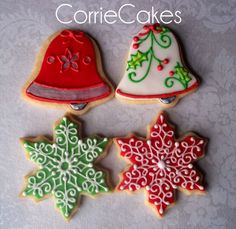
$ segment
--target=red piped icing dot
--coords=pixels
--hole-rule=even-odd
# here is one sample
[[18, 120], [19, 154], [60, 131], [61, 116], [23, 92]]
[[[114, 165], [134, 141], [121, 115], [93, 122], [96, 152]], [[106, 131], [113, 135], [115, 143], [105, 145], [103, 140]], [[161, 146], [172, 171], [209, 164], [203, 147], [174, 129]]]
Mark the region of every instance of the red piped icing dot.
[[148, 30], [149, 28], [148, 24], [147, 26], [146, 24], [143, 28], [143, 29]]
[[163, 70], [163, 66], [162, 65], [158, 65], [157, 68], [158, 71], [162, 71]]
[[139, 44], [133, 44], [133, 48], [136, 49], [140, 48], [139, 47]]
[[175, 75], [174, 74], [174, 71], [170, 71], [169, 74], [171, 76]]
[[155, 28], [160, 26], [160, 24], [159, 23], [155, 23], [154, 26]]
[[133, 36], [133, 41], [137, 42], [138, 40], [139, 42], [139, 37], [135, 36], [134, 38]]
[[169, 63], [169, 59], [167, 58], [163, 60], [163, 62], [164, 64], [168, 64]]

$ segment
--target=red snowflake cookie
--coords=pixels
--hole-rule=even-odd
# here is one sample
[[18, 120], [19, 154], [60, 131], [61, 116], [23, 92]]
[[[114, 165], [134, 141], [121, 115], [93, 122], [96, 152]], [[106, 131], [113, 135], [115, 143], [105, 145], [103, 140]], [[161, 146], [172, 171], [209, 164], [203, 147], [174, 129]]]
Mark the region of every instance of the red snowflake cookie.
[[158, 116], [155, 124], [150, 129], [147, 139], [143, 139], [133, 136], [125, 138], [116, 138], [115, 140], [119, 147], [121, 156], [127, 158], [133, 164], [122, 175], [122, 180], [118, 186], [118, 190], [124, 190], [135, 191], [141, 188], [145, 188], [148, 195], [148, 202], [154, 206], [159, 216], [163, 216], [165, 209], [170, 205], [175, 202], [175, 190], [178, 189], [185, 190], [190, 192], [194, 191], [205, 192], [201, 182], [201, 175], [194, 167], [192, 163], [203, 156], [204, 156], [204, 149], [207, 141], [193, 133], [188, 133], [181, 140], [176, 140], [175, 137], [174, 129], [167, 121], [166, 114], [162, 113]]

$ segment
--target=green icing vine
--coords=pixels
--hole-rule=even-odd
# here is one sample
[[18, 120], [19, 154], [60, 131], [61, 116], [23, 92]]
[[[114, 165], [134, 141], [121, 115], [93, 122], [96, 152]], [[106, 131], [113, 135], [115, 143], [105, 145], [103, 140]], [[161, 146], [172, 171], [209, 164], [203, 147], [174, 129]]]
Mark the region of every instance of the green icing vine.
[[55, 142], [52, 144], [45, 140], [37, 141], [23, 140], [24, 147], [31, 161], [35, 162], [40, 168], [36, 173], [27, 177], [26, 186], [23, 192], [23, 196], [31, 196], [38, 200], [42, 199], [51, 193], [56, 201], [56, 206], [61, 212], [65, 218], [69, 218], [77, 206], [77, 201], [80, 194], [85, 193], [92, 195], [95, 195], [100, 192], [108, 192], [109, 189], [105, 181], [106, 180], [105, 173], [95, 169], [93, 164], [98, 157], [103, 153], [109, 141], [107, 138], [103, 138], [96, 136], [80, 140], [78, 131], [79, 127], [77, 124], [64, 117], [54, 130], [55, 136]]
[[[143, 62], [148, 61], [148, 65], [146, 71], [143, 76], [138, 79], [136, 79], [136, 73], [137, 72], [133, 71], [128, 74], [129, 81], [130, 80], [135, 83], [138, 83], [144, 80], [147, 76], [150, 70], [151, 65], [153, 60], [155, 60], [158, 64], [162, 64], [162, 60], [155, 56], [153, 48], [154, 48], [154, 44], [156, 44], [162, 48], [166, 48], [170, 47], [171, 43], [171, 38], [165, 33], [170, 32], [168, 28], [161, 27], [159, 26], [153, 29], [152, 29], [142, 38], [139, 37], [137, 42], [136, 45], [140, 45], [147, 40], [150, 39], [151, 43], [150, 47], [149, 48], [146, 52], [142, 52], [138, 50], [135, 54], [131, 54], [131, 57], [129, 61], [128, 60], [128, 65], [127, 70], [134, 69], [135, 71], [137, 67], [141, 67]], [[161, 30], [159, 38], [159, 40], [157, 40], [154, 33], [158, 31], [156, 30]], [[139, 36], [143, 36], [142, 34]]]
[[174, 75], [165, 79], [164, 84], [167, 88], [170, 88], [174, 85], [174, 81], [176, 81], [180, 83], [183, 87], [185, 90], [188, 86], [189, 81], [191, 81], [191, 76], [190, 78], [188, 70], [185, 67], [181, 66], [179, 62], [178, 61], [175, 67], [174, 66], [175, 70]]

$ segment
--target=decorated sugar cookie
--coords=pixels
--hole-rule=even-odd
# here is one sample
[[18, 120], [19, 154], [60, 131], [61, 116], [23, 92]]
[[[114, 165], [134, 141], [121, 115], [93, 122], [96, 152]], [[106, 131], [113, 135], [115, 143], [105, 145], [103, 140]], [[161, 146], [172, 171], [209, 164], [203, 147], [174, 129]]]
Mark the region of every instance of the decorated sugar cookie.
[[199, 85], [198, 81], [195, 77], [186, 67], [183, 62], [179, 46], [174, 34], [169, 29], [158, 24], [152, 25], [145, 25], [141, 31], [137, 35], [133, 37], [133, 41], [131, 45], [126, 68], [124, 75], [116, 90], [116, 94], [117, 98], [130, 102], [142, 103], [149, 102], [159, 102], [163, 105], [168, 106], [174, 106], [180, 98], [196, 89]]
[[72, 109], [82, 113], [92, 106], [100, 103], [109, 99], [113, 96], [113, 89], [111, 85], [105, 77], [102, 67], [98, 48], [93, 39], [87, 34], [81, 31], [64, 30], [51, 36], [44, 45], [38, 56], [36, 64], [32, 74], [32, 78], [24, 89], [24, 94], [27, 98], [31, 98], [35, 101], [46, 102], [52, 104], [64, 104], [69, 105]]
[[95, 196], [100, 193], [105, 193], [109, 191], [109, 188], [106, 181], [106, 173], [94, 167], [94, 164], [98, 158], [105, 154], [105, 150], [110, 140], [97, 136], [90, 137], [83, 139], [80, 138], [79, 124], [72, 119], [65, 116], [56, 125], [54, 129], [54, 138], [53, 143], [44, 137], [30, 138], [22, 138], [22, 142], [28, 158], [36, 164], [39, 168], [27, 176], [25, 180], [25, 187], [22, 193], [23, 196], [32, 198], [37, 201], [42, 200], [49, 196], [54, 197], [56, 208], [60, 210], [65, 219], [70, 219], [72, 215], [78, 207], [80, 195], [86, 195]]
[[121, 156], [127, 159], [131, 164], [129, 168], [122, 173], [122, 179], [117, 189], [121, 191], [126, 190], [130, 192], [133, 192], [140, 189], [143, 189], [147, 195], [147, 201], [155, 210], [158, 215], [162, 217], [166, 209], [170, 206], [175, 203], [175, 194], [177, 190], [183, 191], [189, 193], [203, 193], [205, 189], [202, 184], [202, 177], [193, 164], [195, 161], [204, 156], [204, 149], [207, 141], [193, 133], [187, 133], [180, 139], [175, 138], [174, 128], [167, 122], [167, 118], [165, 114], [161, 112], [153, 126], [149, 127], [149, 132], [146, 139], [140, 138], [133, 135], [125, 138], [115, 138], [115, 141], [119, 148]]

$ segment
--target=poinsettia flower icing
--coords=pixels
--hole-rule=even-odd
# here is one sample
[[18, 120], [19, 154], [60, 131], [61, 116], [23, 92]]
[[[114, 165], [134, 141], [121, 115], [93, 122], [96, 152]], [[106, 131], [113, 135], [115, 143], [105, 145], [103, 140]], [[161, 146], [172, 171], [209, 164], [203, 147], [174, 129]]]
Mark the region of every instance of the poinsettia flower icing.
[[118, 187], [119, 190], [135, 191], [141, 188], [145, 189], [148, 195], [148, 202], [156, 208], [158, 214], [162, 216], [166, 208], [175, 202], [175, 193], [176, 189], [186, 190], [191, 192], [196, 191], [203, 192], [205, 189], [202, 184], [201, 179], [201, 175], [194, 167], [192, 163], [204, 155], [205, 140], [192, 133], [187, 134], [184, 138], [176, 141], [173, 127], [167, 123], [166, 115], [162, 112], [157, 119], [156, 123], [150, 129], [149, 135], [146, 139], [142, 139], [135, 136], [124, 138], [116, 138], [115, 140], [119, 147], [121, 156], [127, 158], [132, 164], [127, 171], [122, 174], [122, 179]]

